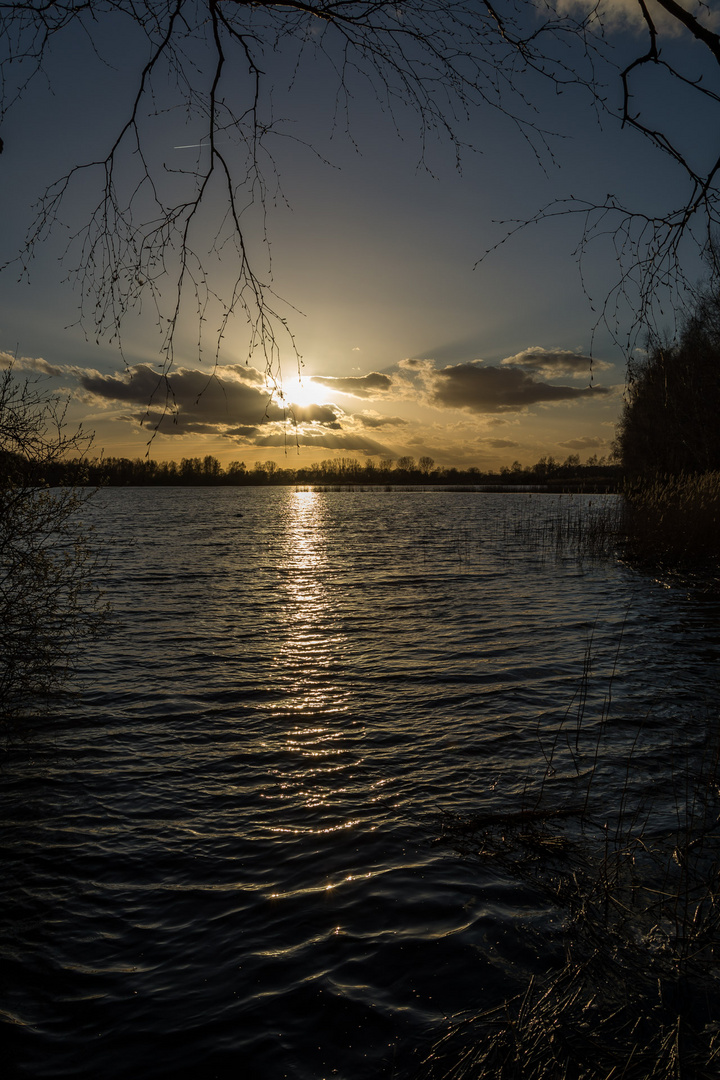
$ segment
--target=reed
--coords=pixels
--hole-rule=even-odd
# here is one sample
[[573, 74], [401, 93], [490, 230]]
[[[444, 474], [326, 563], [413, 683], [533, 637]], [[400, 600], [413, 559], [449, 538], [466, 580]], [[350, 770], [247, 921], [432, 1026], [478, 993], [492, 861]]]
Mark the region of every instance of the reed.
[[626, 506], [625, 541], [631, 555], [645, 560], [652, 559], [675, 563], [689, 563], [717, 559], [720, 554], [720, 472], [625, 481], [624, 500]]
[[[604, 699], [591, 719], [586, 711], [591, 667], [589, 646], [582, 681], [567, 712], [541, 744], [546, 767], [537, 781], [527, 784], [522, 804], [502, 815], [444, 816], [443, 833], [455, 848], [531, 887], [562, 920], [563, 953], [542, 976], [531, 977], [521, 995], [457, 1023], [433, 1047], [419, 1073], [421, 1080], [649, 1080], [703, 1080], [720, 1076], [720, 983], [717, 976], [720, 934], [720, 737], [712, 723], [705, 724], [706, 737], [668, 737], [667, 788], [658, 799], [648, 793], [654, 786], [638, 780], [647, 751], [659, 738], [650, 722], [639, 722], [634, 733], [621, 736], [611, 716], [613, 669]], [[606, 758], [624, 738], [624, 781], [612, 796], [607, 785]]]
[[569, 495], [563, 497], [545, 517], [537, 512], [537, 502], [533, 503], [528, 514], [520, 516], [515, 523], [515, 532], [527, 546], [545, 553], [593, 559], [601, 559], [615, 556], [624, 535], [625, 507], [621, 498], [600, 496], [588, 501]]
[[717, 567], [720, 557], [720, 471], [701, 474], [646, 478], [630, 478], [625, 481], [620, 498], [598, 498], [588, 502], [570, 496], [543, 519], [536, 514], [520, 518], [516, 523], [516, 532], [527, 544], [545, 552], [591, 559], [619, 557], [633, 564], [655, 568]]

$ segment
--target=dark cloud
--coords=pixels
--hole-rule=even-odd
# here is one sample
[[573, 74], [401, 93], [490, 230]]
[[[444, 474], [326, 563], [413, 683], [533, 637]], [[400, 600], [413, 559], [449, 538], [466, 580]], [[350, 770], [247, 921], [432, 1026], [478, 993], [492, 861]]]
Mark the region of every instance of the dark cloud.
[[512, 440], [506, 439], [495, 439], [491, 440], [487, 440], [489, 446], [496, 449], [518, 448], [520, 444]]
[[266, 373], [247, 364], [242, 365], [223, 365], [218, 368], [218, 375], [220, 379], [233, 376], [247, 382], [266, 387]]
[[255, 369], [238, 365], [220, 369], [222, 376], [211, 375], [195, 369], [179, 368], [166, 378], [162, 377], [148, 364], [141, 364], [120, 375], [105, 375], [95, 372], [80, 372], [78, 376], [81, 388], [86, 392], [104, 400], [134, 404], [143, 407], [133, 418], [168, 435], [195, 433], [199, 434], [251, 433], [264, 424], [288, 420], [297, 424], [305, 423], [337, 425], [337, 414], [331, 407], [319, 405], [297, 406], [292, 411], [283, 409], [276, 404], [265, 387], [263, 374]]
[[392, 386], [392, 379], [387, 375], [377, 372], [373, 372], [361, 377], [336, 377], [312, 376], [312, 382], [319, 384], [337, 392], [362, 398], [369, 398], [390, 390]]
[[334, 426], [338, 416], [332, 407], [324, 405], [311, 404], [306, 406], [294, 405], [287, 410], [287, 414], [295, 423], [306, 423], [313, 422], [327, 424]]
[[432, 404], [480, 413], [517, 412], [536, 404], [566, 401], [606, 394], [609, 390], [599, 387], [588, 387], [580, 389], [568, 386], [560, 386], [538, 381], [534, 376], [518, 367], [507, 366], [501, 367], [486, 366], [481, 362], [472, 362], [448, 367], [430, 372], [428, 379]]
[[559, 443], [558, 445], [564, 448], [578, 450], [606, 448], [610, 445], [609, 441], [596, 437], [585, 436], [580, 438], [574, 439]]
[[547, 349], [538, 346], [527, 348], [514, 356], [505, 358], [502, 362], [502, 366], [518, 367], [551, 379], [560, 376], [569, 376], [589, 377], [591, 370], [604, 370], [612, 366], [605, 362], [594, 360], [589, 356], [569, 350]]
[[365, 413], [360, 413], [353, 414], [353, 419], [366, 427], [375, 428], [389, 426], [404, 426], [408, 424], [408, 421], [398, 416], [382, 416], [377, 414]]
[[258, 433], [259, 429], [253, 426], [240, 426], [232, 428], [226, 428], [225, 433], [230, 436], [237, 436], [243, 438], [249, 438]]
[[388, 455], [390, 451], [383, 445], [363, 436], [343, 431], [338, 434], [333, 434], [323, 429], [316, 431], [305, 429], [300, 429], [296, 432], [288, 433], [279, 432], [263, 435], [253, 440], [253, 445], [266, 447], [275, 446], [289, 446], [297, 444], [322, 449], [334, 449], [355, 450], [370, 455]]

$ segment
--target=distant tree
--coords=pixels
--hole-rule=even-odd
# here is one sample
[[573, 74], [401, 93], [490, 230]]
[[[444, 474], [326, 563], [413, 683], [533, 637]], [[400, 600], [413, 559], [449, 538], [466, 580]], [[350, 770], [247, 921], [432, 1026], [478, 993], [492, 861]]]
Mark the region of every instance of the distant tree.
[[231, 483], [235, 483], [242, 482], [247, 476], [247, 468], [244, 462], [240, 461], [232, 461], [227, 467], [226, 472], [226, 476]]
[[49, 486], [49, 478], [70, 454], [82, 458], [91, 446], [92, 436], [80, 430], [68, 430], [62, 403], [35, 382], [17, 380], [11, 368], [0, 373], [0, 738], [6, 740], [23, 731], [23, 726], [33, 714], [47, 708], [49, 695], [62, 689], [73, 672], [81, 648], [95, 628], [102, 609], [95, 574], [97, 562], [88, 531], [79, 517], [91, 491], [73, 483], [57, 488]]
[[630, 362], [626, 400], [618, 428], [616, 449], [624, 467], [635, 474], [672, 474], [720, 469], [720, 294], [715, 290], [705, 290], [687, 315], [676, 342], [649, 341], [646, 354]]
[[420, 471], [426, 476], [430, 473], [434, 465], [434, 459], [429, 456], [421, 456], [418, 463]]
[[198, 456], [191, 458], [182, 458], [180, 464], [179, 475], [182, 483], [195, 484], [203, 474], [202, 461]]
[[402, 456], [395, 462], [395, 470], [398, 472], [411, 473], [415, 468], [415, 459], [411, 456]]
[[222, 474], [222, 467], [220, 461], [212, 455], [206, 455], [203, 459], [202, 465], [203, 469], [203, 475], [206, 481], [213, 482], [218, 482]]
[[559, 466], [555, 459], [551, 454], [540, 458], [533, 468], [535, 475], [542, 478], [551, 476], [557, 472]]
[[160, 463], [156, 474], [161, 482], [165, 484], [173, 484], [177, 482], [178, 478], [178, 469], [176, 461], [169, 461]]
[[[196, 311], [201, 329], [214, 305], [217, 349], [234, 311], [247, 319], [250, 352], [259, 350], [272, 370], [286, 322], [275, 299], [264, 241], [265, 207], [275, 199], [280, 188], [272, 156], [273, 140], [301, 137], [274, 113], [272, 77], [263, 74], [274, 54], [292, 85], [298, 73], [319, 61], [335, 76], [336, 124], [352, 132], [353, 107], [361, 89], [369, 90], [404, 135], [414, 115], [421, 157], [431, 135], [445, 137], [459, 158], [464, 121], [483, 107], [523, 132], [539, 158], [553, 155], [547, 143], [552, 121], [538, 111], [543, 84], [561, 93], [574, 85], [586, 94], [590, 110], [613, 117], [674, 161], [678, 179], [663, 209], [627, 208], [612, 195], [600, 202], [572, 200], [540, 209], [538, 217], [580, 212], [587, 223], [585, 238], [613, 234], [621, 266], [616, 297], [628, 294], [634, 277], [641, 318], [658, 285], [682, 276], [681, 244], [686, 239], [704, 246], [720, 217], [718, 94], [720, 42], [709, 7], [690, 11], [673, 0], [637, 1], [636, 12], [645, 36], [625, 34], [622, 51], [605, 46], [603, 7], [550, 0], [498, 0], [493, 4], [462, 0], [322, 0], [276, 3], [269, 0], [58, 0], [52, 3], [21, 2], [0, 4], [0, 117], [17, 108], [33, 79], [52, 70], [51, 59], [86, 38], [102, 64], [108, 39], [123, 44], [122, 64], [137, 71], [135, 83], [126, 88], [126, 113], [113, 130], [87, 133], [92, 148], [44, 191], [20, 258], [25, 268], [78, 194], [89, 208], [85, 223], [73, 228], [65, 262], [81, 296], [81, 318], [96, 336], [118, 337], [126, 315], [144, 302], [157, 311], [167, 374], [173, 364], [175, 332], [186, 297]], [[695, 159], [675, 138], [669, 114], [683, 107], [688, 123], [705, 123]], [[179, 161], [163, 154], [169, 117], [184, 117], [190, 152]], [[222, 297], [208, 275], [217, 268], [221, 251], [225, 267], [233, 260], [233, 283]], [[597, 71], [603, 67], [620, 82], [621, 104], [615, 113]], [[658, 75], [675, 94], [676, 110], [666, 110], [666, 98], [654, 92]], [[677, 37], [696, 44], [693, 53], [676, 50]], [[260, 222], [247, 215], [255, 203]], [[76, 122], [68, 107], [68, 126]]]

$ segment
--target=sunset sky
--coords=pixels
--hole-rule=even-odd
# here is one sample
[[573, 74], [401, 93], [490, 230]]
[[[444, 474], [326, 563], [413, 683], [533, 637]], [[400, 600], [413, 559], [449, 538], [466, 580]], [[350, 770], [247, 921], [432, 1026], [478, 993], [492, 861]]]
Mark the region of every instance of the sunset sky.
[[[496, 110], [479, 108], [459, 130], [475, 146], [456, 171], [453, 148], [441, 139], [429, 142], [424, 166], [413, 116], [398, 113], [399, 132], [366, 89], [353, 98], [349, 137], [334, 120], [338, 81], [323, 63], [306, 64], [289, 90], [284, 52], [265, 57], [275, 115], [286, 121], [272, 147], [282, 192], [269, 182], [266, 224], [278, 310], [289, 322], [302, 362], [302, 381], [289, 339], [281, 338], [282, 388], [268, 386], [261, 354], [248, 355], [247, 325], [241, 313], [228, 323], [215, 368], [214, 327], [210, 318], [199, 355], [197, 320], [189, 309], [177, 326], [171, 384], [174, 408], [163, 417], [166, 396], [158, 381], [161, 339], [148, 303], [123, 324], [122, 356], [115, 341], [96, 340], [77, 324], [78, 294], [59, 256], [98, 194], [89, 181], [71, 198], [62, 227], [39, 247], [26, 281], [14, 263], [0, 275], [0, 362], [42, 377], [72, 399], [68, 418], [96, 431], [96, 449], [108, 455], [143, 456], [152, 436], [151, 457], [162, 459], [214, 454], [223, 462], [268, 460], [295, 468], [338, 455], [389, 457], [430, 455], [438, 464], [494, 468], [517, 461], [609, 454], [624, 389], [625, 355], [599, 318], [603, 302], [617, 281], [618, 271], [610, 238], [587, 249], [581, 273], [575, 251], [583, 233], [581, 216], [559, 216], [524, 229], [481, 260], [508, 233], [507, 221], [529, 218], [552, 200], [572, 196], [603, 201], [608, 193], [653, 213], [680, 182], [679, 170], [638, 136], [593, 109], [588, 93], [573, 87], [559, 97], [549, 85], [529, 83], [538, 124], [556, 133], [541, 161], [515, 124]], [[136, 41], [109, 28], [99, 47], [110, 63], [101, 64], [80, 33], [68, 38], [3, 125], [0, 188], [3, 209], [2, 262], [20, 247], [42, 188], [78, 161], [104, 156], [128, 105], [145, 55]], [[158, 159], [174, 169], [197, 160], [196, 129], [169, 111]], [[702, 117], [689, 122], [681, 102], [669, 95], [663, 108], [693, 148], [703, 140]], [[269, 280], [261, 219], [251, 208], [244, 223], [263, 280]], [[633, 26], [619, 21], [609, 40], [619, 55], [642, 51]], [[619, 106], [621, 87], [617, 77], [606, 87], [610, 106]], [[616, 327], [621, 341], [633, 314], [621, 308]], [[226, 268], [216, 260], [214, 286], [222, 293]], [[651, 85], [650, 105], [668, 90]], [[700, 277], [701, 264], [690, 257], [689, 274]]]

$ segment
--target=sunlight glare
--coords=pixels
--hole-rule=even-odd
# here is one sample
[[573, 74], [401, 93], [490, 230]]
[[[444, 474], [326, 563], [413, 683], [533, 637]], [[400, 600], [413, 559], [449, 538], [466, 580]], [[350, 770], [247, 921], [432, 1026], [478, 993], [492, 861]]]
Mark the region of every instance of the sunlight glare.
[[273, 392], [273, 396], [281, 407], [289, 408], [293, 406], [305, 407], [317, 403], [318, 393], [318, 388], [313, 385], [308, 377], [295, 376], [288, 379], [284, 379], [282, 385], [277, 387]]

